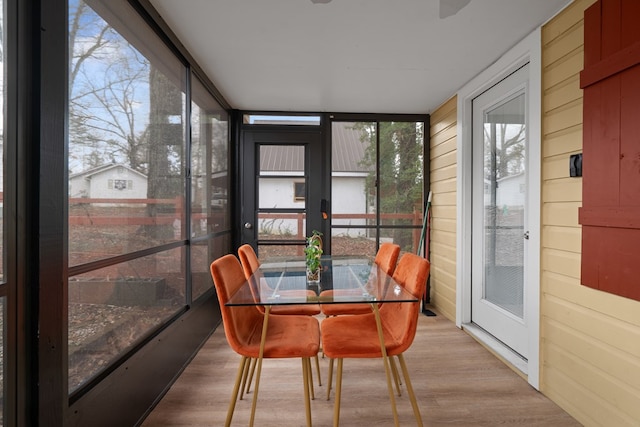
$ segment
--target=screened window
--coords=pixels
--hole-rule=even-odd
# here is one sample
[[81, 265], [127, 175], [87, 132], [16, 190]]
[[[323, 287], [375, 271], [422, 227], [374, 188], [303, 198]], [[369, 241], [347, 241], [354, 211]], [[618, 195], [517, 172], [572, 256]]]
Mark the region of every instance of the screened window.
[[0, 161], [0, 270], [0, 425], [4, 425], [4, 397], [8, 395], [5, 386], [5, 358], [7, 353], [6, 348], [6, 308], [5, 297], [7, 293], [7, 289], [5, 273], [6, 269], [6, 238], [4, 218], [4, 200], [5, 152], [5, 136], [6, 122], [4, 112], [4, 108], [6, 101], [5, 71], [7, 66], [5, 58], [6, 46], [5, 15], [4, 17], [5, 6], [4, 1], [0, 0], [0, 35], [2, 44], [0, 46], [0, 96], [1, 100], [0, 109], [0, 153], [3, 157]]
[[387, 241], [399, 244], [403, 251], [415, 253], [419, 242], [422, 222], [424, 183], [424, 122], [342, 122], [334, 121], [332, 125], [332, 254], [340, 255], [355, 254], [375, 254], [379, 243]]
[[90, 5], [78, 0], [70, 0], [69, 5], [69, 68], [68, 163], [69, 173], [68, 240], [70, 275], [69, 279], [68, 322], [69, 389], [71, 393], [105, 369], [185, 305], [185, 247], [162, 247], [185, 238], [184, 202], [185, 198], [186, 68], [126, 2], [92, 1]]
[[194, 300], [213, 287], [209, 270], [210, 262], [225, 253], [225, 239], [205, 239], [212, 234], [217, 235], [230, 229], [230, 218], [228, 201], [228, 134], [229, 120], [227, 112], [219, 105], [196, 76], [192, 74], [191, 81], [192, 94], [191, 111], [191, 156], [191, 235], [194, 240], [191, 245], [191, 263]]

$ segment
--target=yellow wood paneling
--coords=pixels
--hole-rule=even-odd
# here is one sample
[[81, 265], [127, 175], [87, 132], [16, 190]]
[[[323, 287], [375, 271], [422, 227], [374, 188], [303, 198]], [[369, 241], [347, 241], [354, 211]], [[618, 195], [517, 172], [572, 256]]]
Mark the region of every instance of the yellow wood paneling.
[[544, 203], [542, 213], [542, 225], [568, 226], [571, 227], [578, 226], [578, 209], [581, 205], [581, 203], [569, 202], [567, 203]]
[[431, 182], [434, 182], [442, 180], [447, 180], [456, 177], [457, 169], [457, 164], [452, 164], [454, 165], [449, 165], [440, 169], [432, 169], [431, 174]]
[[455, 276], [456, 270], [456, 260], [448, 257], [440, 256], [432, 251], [431, 258], [431, 263], [438, 265], [440, 271], [447, 273], [451, 276]]
[[581, 228], [578, 222], [578, 212], [582, 198], [582, 178], [569, 178], [569, 155], [582, 150], [582, 92], [579, 88], [579, 74], [583, 66], [583, 11], [596, 0], [576, 0], [542, 28], [542, 158], [542, 168], [541, 305], [541, 390], [585, 425], [637, 426], [640, 418], [640, 321], [640, 304], [594, 290], [580, 285], [581, 239]]
[[[565, 154], [552, 157], [548, 156], [543, 159], [542, 170], [543, 175], [547, 181], [550, 180], [566, 179], [570, 178], [570, 174], [569, 153], [565, 153]], [[576, 181], [581, 181], [581, 177], [573, 177], [572, 179]]]
[[[557, 39], [560, 38], [576, 24], [583, 20], [583, 11], [597, 0], [577, 0], [568, 6], [559, 14], [547, 23], [544, 25], [541, 37], [543, 49]], [[578, 43], [582, 45], [582, 40]]]
[[557, 85], [550, 88], [544, 92], [543, 103], [543, 110], [549, 114], [555, 109], [560, 107], [570, 102], [582, 99], [582, 91], [579, 84], [579, 74], [575, 74]]
[[633, 390], [635, 386], [640, 383], [640, 371], [635, 360], [627, 354], [619, 352], [615, 349], [589, 336], [551, 319], [547, 319], [545, 326], [546, 336], [552, 341], [565, 343], [565, 350], [590, 365], [597, 366], [604, 364], [609, 365], [608, 374], [601, 374], [617, 384], [613, 387], [631, 398], [638, 398], [640, 391]]
[[553, 133], [545, 133], [542, 147], [542, 151], [546, 157], [559, 155], [562, 154], [574, 153], [582, 149], [582, 139], [583, 135], [582, 130], [582, 124], [571, 127]]
[[[442, 193], [434, 193], [432, 200], [433, 206], [443, 206], [441, 205], [450, 206], [456, 206], [456, 193], [446, 192]], [[455, 219], [455, 215], [454, 211], [449, 213], [454, 213], [454, 215], [450, 218]]]
[[456, 151], [451, 151], [441, 156], [434, 158], [430, 160], [432, 170], [435, 169], [442, 169], [449, 166], [456, 165], [457, 163], [456, 155]]
[[[608, 348], [608, 356], [603, 360], [595, 360], [592, 355], [579, 355], [582, 359], [591, 358], [593, 366], [605, 371], [615, 378], [615, 371], [610, 367], [621, 360], [626, 360], [627, 366], [640, 368], [637, 357], [640, 352], [640, 333], [637, 328], [632, 327], [613, 317], [602, 316], [602, 313], [553, 296], [549, 294], [544, 298], [547, 306], [547, 319], [572, 330], [575, 335], [579, 335], [594, 345]], [[629, 371], [624, 374], [625, 378], [616, 378], [619, 383], [625, 383], [628, 377], [640, 377], [640, 371], [636, 372]], [[632, 386], [638, 387], [636, 395], [640, 402], [640, 382], [634, 382]], [[576, 353], [576, 349], [562, 343], [568, 353]]]
[[438, 253], [441, 256], [452, 260], [456, 260], [456, 249], [449, 245], [444, 244], [440, 242], [435, 242], [431, 241], [431, 250]]
[[583, 107], [581, 98], [561, 106], [548, 113], [543, 116], [543, 125], [545, 129], [545, 133], [550, 133], [581, 124], [582, 120]]
[[431, 169], [430, 174], [431, 190], [433, 194], [432, 207], [430, 260], [431, 262], [431, 275], [430, 279], [431, 293], [431, 302], [446, 318], [455, 319], [456, 283], [456, 210], [457, 150], [457, 97], [453, 97], [433, 112], [430, 117], [430, 161]]
[[565, 251], [577, 253], [581, 253], [581, 227], [558, 227], [547, 225], [542, 228], [542, 242], [545, 248], [552, 248]]
[[576, 73], [576, 68], [579, 72], [582, 68], [583, 62], [583, 51], [581, 50], [576, 50], [563, 57], [560, 61], [555, 62], [545, 67], [545, 74], [542, 83], [542, 90], [545, 91], [552, 87], [557, 85], [570, 78]]
[[[590, 376], [594, 374], [590, 371], [585, 372], [585, 366], [578, 363], [562, 351], [563, 347], [549, 346], [548, 353], [548, 363], [555, 368], [549, 369], [547, 381], [551, 383], [548, 394], [550, 398], [573, 414], [575, 418], [586, 426], [594, 426], [637, 427], [637, 422], [610, 401], [602, 401], [597, 390], [585, 387], [581, 379], [582, 375]], [[567, 368], [557, 369], [557, 366], [567, 366]], [[577, 371], [581, 375], [574, 376]]]
[[456, 192], [457, 185], [457, 181], [454, 177], [453, 179], [442, 180], [431, 183], [431, 189], [434, 194], [439, 193], [452, 192]]
[[437, 135], [432, 138], [433, 145], [431, 147], [430, 153], [430, 158], [433, 159], [453, 151], [456, 151], [457, 147], [456, 144], [457, 142], [455, 136], [455, 127], [453, 127], [454, 133], [453, 135], [446, 134], [446, 138], [441, 136], [447, 133]]
[[456, 123], [455, 121], [449, 124], [445, 127], [443, 126], [438, 132], [431, 134], [431, 140], [436, 146], [443, 141], [456, 137]]
[[[432, 205], [432, 213], [433, 217], [440, 218], [456, 218], [456, 208], [455, 204], [453, 205]], [[443, 196], [441, 194], [439, 197]]]
[[[456, 242], [456, 234], [451, 232], [445, 231], [441, 231], [437, 229], [433, 229], [431, 236], [432, 243], [439, 243], [445, 245], [451, 246], [451, 247], [455, 248]], [[456, 220], [443, 220], [440, 222], [451, 222]]]
[[452, 117], [456, 118], [457, 114], [457, 96], [453, 96], [445, 102], [434, 111], [430, 114], [431, 120], [431, 133], [437, 132], [437, 130], [444, 126], [446, 126], [451, 122], [447, 117]]
[[541, 266], [543, 270], [550, 270], [567, 276], [578, 277], [580, 276], [580, 268], [581, 254], [554, 249], [545, 248], [542, 252], [541, 257]]
[[614, 315], [624, 325], [633, 328], [640, 327], [640, 311], [637, 306], [637, 302], [633, 300], [597, 290], [581, 285], [578, 277], [572, 277], [566, 276], [550, 271], [545, 271], [543, 277], [545, 286], [543, 290], [544, 293], [559, 298], [576, 305], [576, 306], [583, 307], [606, 316]]
[[552, 63], [561, 60], [564, 56], [573, 51], [581, 46], [584, 28], [582, 19], [574, 24], [558, 37], [545, 45], [542, 54], [542, 64], [543, 68]]
[[[547, 202], [561, 202], [565, 201], [578, 202], [582, 201], [582, 179], [569, 177], [568, 178], [548, 180], [543, 184], [542, 189], [543, 198]], [[565, 165], [567, 169], [570, 166]]]

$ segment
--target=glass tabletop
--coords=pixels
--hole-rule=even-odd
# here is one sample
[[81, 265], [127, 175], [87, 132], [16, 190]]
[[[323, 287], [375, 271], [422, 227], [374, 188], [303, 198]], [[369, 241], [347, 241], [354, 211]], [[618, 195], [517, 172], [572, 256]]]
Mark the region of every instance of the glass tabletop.
[[340, 257], [322, 256], [320, 282], [307, 282], [304, 257], [273, 258], [262, 261], [259, 270], [239, 288], [226, 304], [227, 306], [247, 305], [328, 304], [386, 302], [415, 302], [419, 300], [396, 282], [367, 257]]

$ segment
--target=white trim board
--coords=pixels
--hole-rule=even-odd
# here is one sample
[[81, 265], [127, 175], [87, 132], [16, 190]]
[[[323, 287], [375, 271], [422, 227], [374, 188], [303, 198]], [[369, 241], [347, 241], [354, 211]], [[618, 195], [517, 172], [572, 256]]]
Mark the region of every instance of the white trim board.
[[[456, 309], [456, 326], [473, 330], [471, 323], [471, 212], [472, 206], [471, 165], [472, 161], [471, 138], [472, 134], [471, 103], [474, 98], [526, 63], [530, 63], [529, 90], [529, 174], [529, 243], [531, 255], [528, 259], [529, 270], [525, 311], [529, 329], [529, 358], [526, 362], [526, 371], [521, 363], [514, 365], [528, 376], [528, 383], [539, 390], [540, 310], [540, 217], [541, 205], [540, 192], [541, 156], [541, 30], [537, 29], [517, 44], [494, 63], [459, 90], [457, 96], [457, 201]], [[482, 333], [475, 336], [499, 355], [511, 350], [498, 341], [487, 339]]]

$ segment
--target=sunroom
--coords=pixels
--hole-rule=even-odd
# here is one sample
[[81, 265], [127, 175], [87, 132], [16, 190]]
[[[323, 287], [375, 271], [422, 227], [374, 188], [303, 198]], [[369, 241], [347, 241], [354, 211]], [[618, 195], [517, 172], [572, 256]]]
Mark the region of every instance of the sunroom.
[[321, 230], [328, 255], [373, 255], [383, 242], [393, 242], [430, 260], [431, 269], [422, 309], [462, 331], [581, 425], [634, 426], [640, 418], [640, 251], [637, 246], [639, 207], [637, 119], [640, 5], [634, 0], [409, 0], [382, 2], [335, 0], [220, 1], [120, 0], [0, 0], [3, 70], [1, 217], [2, 424], [56, 426], [136, 425], [142, 423], [203, 346], [222, 328], [220, 310], [209, 270], [210, 262], [248, 243], [262, 256], [299, 255], [311, 231]]

